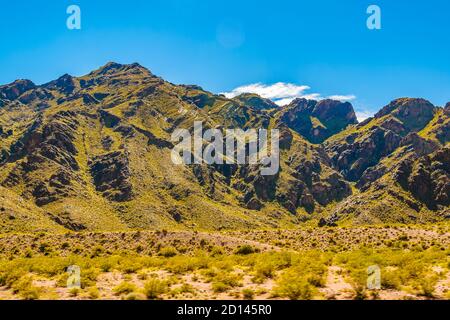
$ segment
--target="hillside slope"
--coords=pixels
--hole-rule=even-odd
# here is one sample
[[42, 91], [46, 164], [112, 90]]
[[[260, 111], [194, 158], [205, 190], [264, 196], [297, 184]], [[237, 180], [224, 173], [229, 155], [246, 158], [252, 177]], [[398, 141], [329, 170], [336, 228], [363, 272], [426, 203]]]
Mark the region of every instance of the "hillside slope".
[[[440, 156], [447, 153], [449, 116], [448, 108], [439, 108], [422, 99], [398, 99], [382, 109], [373, 119], [358, 125], [351, 104], [328, 100], [318, 101], [297, 101], [280, 109], [265, 99], [245, 94], [232, 99], [210, 93], [195, 85], [174, 85], [156, 76], [138, 64], [125, 65], [109, 63], [83, 77], [63, 76], [56, 80], [39, 86], [22, 79], [0, 88], [0, 196], [10, 199], [1, 216], [0, 232], [28, 230], [115, 230], [156, 228], [205, 229], [211, 230], [294, 226], [309, 221], [315, 225], [320, 220], [334, 225], [344, 217], [371, 216], [367, 219], [357, 218], [357, 222], [415, 221], [419, 212], [424, 221], [442, 220], [448, 207], [448, 156]], [[192, 129], [195, 121], [202, 121], [204, 128], [278, 128], [281, 133], [280, 172], [273, 176], [262, 176], [258, 166], [216, 165], [174, 165], [170, 156], [173, 145], [171, 135], [176, 128]], [[396, 198], [397, 205], [388, 210], [372, 209], [365, 204], [374, 200], [373, 190], [395, 190], [399, 189], [405, 196]], [[423, 172], [416, 163], [423, 163], [430, 177], [438, 177], [439, 182], [428, 186], [430, 198], [422, 196], [415, 177]], [[407, 182], [389, 177], [405, 161], [409, 161]], [[15, 212], [21, 212], [11, 223], [7, 217]], [[435, 157], [439, 157], [441, 166], [435, 167]], [[397, 214], [390, 214], [393, 209], [401, 211]], [[378, 185], [383, 182], [385, 189]]]

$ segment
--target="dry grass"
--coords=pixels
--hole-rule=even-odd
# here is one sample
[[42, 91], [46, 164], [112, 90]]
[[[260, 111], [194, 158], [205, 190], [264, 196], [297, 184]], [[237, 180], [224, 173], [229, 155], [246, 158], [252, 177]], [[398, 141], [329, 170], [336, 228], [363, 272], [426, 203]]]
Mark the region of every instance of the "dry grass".
[[[372, 228], [263, 231], [248, 233], [233, 233], [157, 232], [93, 233], [50, 235], [46, 234], [26, 235], [9, 235], [1, 237], [0, 288], [0, 299], [356, 299], [446, 299], [449, 291], [449, 263], [448, 234], [443, 227], [415, 228], [399, 227], [393, 228]], [[381, 270], [382, 289], [373, 291], [366, 288], [367, 268], [372, 265], [378, 265]], [[81, 269], [81, 289], [66, 289], [67, 275], [66, 270], [69, 265], [78, 265]], [[376, 241], [380, 236], [393, 244], [367, 246], [365, 240], [368, 236]], [[336, 244], [326, 248], [324, 244], [335, 237]], [[346, 240], [348, 246], [336, 251], [336, 246], [343, 245]], [[304, 240], [293, 241], [301, 236], [305, 236]]]

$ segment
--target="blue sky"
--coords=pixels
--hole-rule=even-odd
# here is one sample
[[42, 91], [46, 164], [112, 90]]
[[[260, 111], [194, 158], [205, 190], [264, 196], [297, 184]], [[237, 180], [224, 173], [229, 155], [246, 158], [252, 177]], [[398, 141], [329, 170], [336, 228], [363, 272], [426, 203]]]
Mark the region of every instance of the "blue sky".
[[[448, 20], [450, 0], [411, 1], [405, 0], [344, 0], [285, 1], [185, 0], [110, 1], [102, 0], [53, 0], [41, 1], [31, 0], [26, 1], [3, 1], [0, 6], [0, 83], [4, 84], [19, 78], [28, 78], [37, 83], [47, 82], [63, 74], [82, 75], [110, 61], [124, 63], [139, 62], [156, 74], [174, 83], [197, 84], [212, 92], [231, 92], [238, 87], [252, 85], [268, 95], [276, 88], [300, 95], [326, 97], [340, 95], [350, 97], [356, 109], [362, 113], [375, 111], [395, 98], [406, 96], [426, 98], [439, 106], [450, 100], [450, 24]], [[72, 4], [80, 5], [82, 15], [82, 30], [68, 30], [66, 26], [66, 8]], [[382, 30], [369, 30], [366, 26], [366, 9], [371, 3], [381, 7]]]

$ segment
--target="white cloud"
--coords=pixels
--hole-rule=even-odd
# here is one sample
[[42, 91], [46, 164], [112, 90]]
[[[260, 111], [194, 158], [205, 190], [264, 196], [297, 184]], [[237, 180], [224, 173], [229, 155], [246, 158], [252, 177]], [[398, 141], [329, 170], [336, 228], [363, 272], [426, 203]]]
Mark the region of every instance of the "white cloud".
[[368, 118], [372, 117], [374, 115], [373, 112], [371, 112], [367, 110], [357, 110], [359, 111], [355, 111], [356, 116], [359, 122], [361, 122], [367, 119]]
[[[312, 89], [306, 85], [298, 85], [290, 83], [279, 82], [274, 84], [269, 85], [258, 83], [251, 84], [238, 87], [229, 92], [222, 93], [228, 98], [232, 98], [244, 93], [254, 93], [259, 95], [264, 98], [274, 101], [277, 105], [282, 106], [288, 104], [297, 98], [302, 98], [314, 100], [321, 100], [326, 99], [318, 93], [306, 93], [305, 91]], [[350, 101], [356, 99], [356, 96], [352, 95], [333, 95], [325, 98], [343, 101]]]
[[336, 100], [344, 102], [345, 101], [351, 101], [356, 99], [356, 96], [354, 95], [331, 95], [333, 96], [329, 96], [328, 99]]
[[243, 93], [255, 93], [259, 95], [264, 98], [275, 100], [301, 96], [304, 91], [310, 89], [310, 87], [301, 85], [301, 86], [289, 83], [279, 82], [271, 85], [267, 85], [260, 83], [251, 84], [238, 87], [232, 90], [231, 92], [223, 93], [226, 97], [231, 98], [239, 95]]
[[285, 98], [273, 101], [279, 106], [282, 106], [290, 104], [295, 98], [296, 97], [291, 97], [289, 98]]

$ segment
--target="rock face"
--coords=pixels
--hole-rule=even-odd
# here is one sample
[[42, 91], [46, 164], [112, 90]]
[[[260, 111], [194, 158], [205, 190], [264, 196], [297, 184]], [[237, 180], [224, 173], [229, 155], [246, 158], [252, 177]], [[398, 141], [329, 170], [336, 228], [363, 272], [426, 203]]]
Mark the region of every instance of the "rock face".
[[0, 99], [13, 100], [17, 99], [20, 96], [27, 91], [32, 89], [36, 87], [34, 83], [32, 81], [28, 80], [17, 80], [12, 83], [7, 85], [0, 86]]
[[397, 182], [406, 190], [412, 193], [414, 197], [427, 205], [431, 209], [435, 210], [440, 206], [445, 207], [450, 205], [450, 148], [446, 147], [439, 150], [431, 155], [422, 157], [414, 161], [409, 160], [402, 161], [394, 176]]
[[[333, 162], [339, 171], [350, 181], [358, 181], [369, 167], [375, 166], [383, 158], [389, 155], [399, 147], [403, 138], [410, 133], [417, 132], [424, 128], [434, 117], [435, 107], [427, 101], [422, 99], [398, 99], [386, 106], [371, 119], [368, 123], [362, 124], [355, 130], [342, 138], [329, 141], [326, 146], [328, 152], [331, 156]], [[413, 136], [411, 136], [405, 139], [412, 139]], [[432, 151], [433, 147], [428, 150]]]
[[355, 138], [351, 136], [350, 141], [330, 144], [327, 148], [327, 150], [332, 156], [332, 161], [341, 173], [350, 181], [356, 181], [360, 179], [366, 169], [377, 164], [381, 158], [387, 156], [399, 146], [401, 139], [399, 135], [389, 130], [376, 126], [374, 126], [363, 135], [354, 141], [351, 141]]
[[[444, 109], [435, 107], [423, 99], [398, 99], [389, 104], [373, 118], [341, 135], [336, 139], [330, 139], [326, 146], [334, 164], [347, 178], [357, 182], [356, 187], [360, 190], [359, 194], [350, 196], [337, 207], [326, 221], [331, 223], [350, 218], [359, 223], [398, 222], [437, 221], [448, 215], [448, 181], [448, 128], [449, 118]], [[414, 124], [414, 116], [419, 120]], [[373, 138], [378, 131], [378, 139]], [[371, 152], [364, 153], [366, 149]]]
[[450, 102], [448, 102], [445, 107], [444, 111], [447, 116], [450, 116]]
[[297, 132], [313, 143], [320, 143], [349, 126], [358, 123], [355, 113], [351, 104], [347, 102], [344, 103], [337, 101], [326, 99], [318, 102], [313, 100], [299, 99], [295, 99], [292, 103], [285, 107], [280, 113], [280, 118], [288, 127]]
[[121, 152], [115, 152], [95, 157], [89, 163], [90, 169], [97, 192], [98, 191], [102, 192], [103, 196], [104, 196], [111, 200], [120, 202], [130, 200], [132, 196], [132, 186], [129, 180], [130, 174], [127, 156]]
[[[54, 114], [48, 123], [44, 123], [42, 118], [38, 118], [16, 142], [12, 144], [5, 162], [9, 162], [16, 163], [14, 169], [7, 175], [2, 184], [7, 187], [14, 187], [26, 182], [28, 191], [24, 195], [31, 196], [35, 199], [35, 203], [39, 206], [45, 205], [67, 196], [73, 191], [72, 186], [72, 180], [74, 180], [74, 173], [80, 169], [76, 157], [78, 152], [74, 144], [75, 136], [75, 131], [79, 124], [74, 118], [74, 113], [66, 112]], [[47, 176], [40, 173], [46, 166], [53, 167], [53, 170], [49, 170]], [[63, 117], [64, 122], [60, 121]], [[50, 161], [50, 165], [46, 163]], [[36, 175], [39, 179], [35, 179]]]
[[236, 100], [243, 104], [256, 110], [267, 110], [276, 109], [279, 107], [275, 103], [268, 99], [265, 99], [255, 94], [245, 93], [241, 94], [233, 99]]
[[[32, 221], [38, 221], [49, 230], [107, 230], [128, 228], [161, 228], [178, 224], [188, 228], [220, 229], [292, 226], [304, 221], [317, 219], [319, 225], [334, 225], [346, 219], [359, 223], [436, 221], [449, 206], [449, 164], [448, 147], [450, 122], [448, 108], [438, 108], [423, 99], [398, 99], [386, 106], [373, 118], [358, 124], [351, 104], [330, 100], [317, 101], [298, 99], [283, 108], [254, 94], [245, 94], [231, 99], [205, 91], [199, 86], [174, 85], [159, 78], [138, 64], [110, 63], [82, 77], [63, 76], [40, 87], [25, 79], [0, 87], [0, 197], [10, 203], [9, 211], [17, 213], [18, 221], [7, 223], [9, 230], [29, 230], [33, 227], [18, 228]], [[202, 121], [204, 130], [235, 128], [245, 130], [253, 128], [278, 129], [280, 133], [280, 170], [273, 176], [261, 176], [261, 165], [214, 164], [176, 165], [171, 161], [171, 152], [175, 142], [170, 139], [175, 129], [184, 128], [192, 132], [194, 121]], [[10, 199], [21, 199], [16, 209]]]
[[375, 118], [380, 118], [389, 115], [400, 121], [408, 132], [417, 131], [423, 128], [432, 119], [434, 115], [435, 108], [429, 101], [422, 99], [418, 99], [402, 98], [393, 101], [388, 105], [381, 109], [375, 116]]
[[59, 92], [67, 95], [72, 93], [76, 88], [76, 83], [73, 77], [67, 74], [66, 74], [55, 80], [43, 85], [43, 87], [49, 90], [55, 90], [59, 91]]

